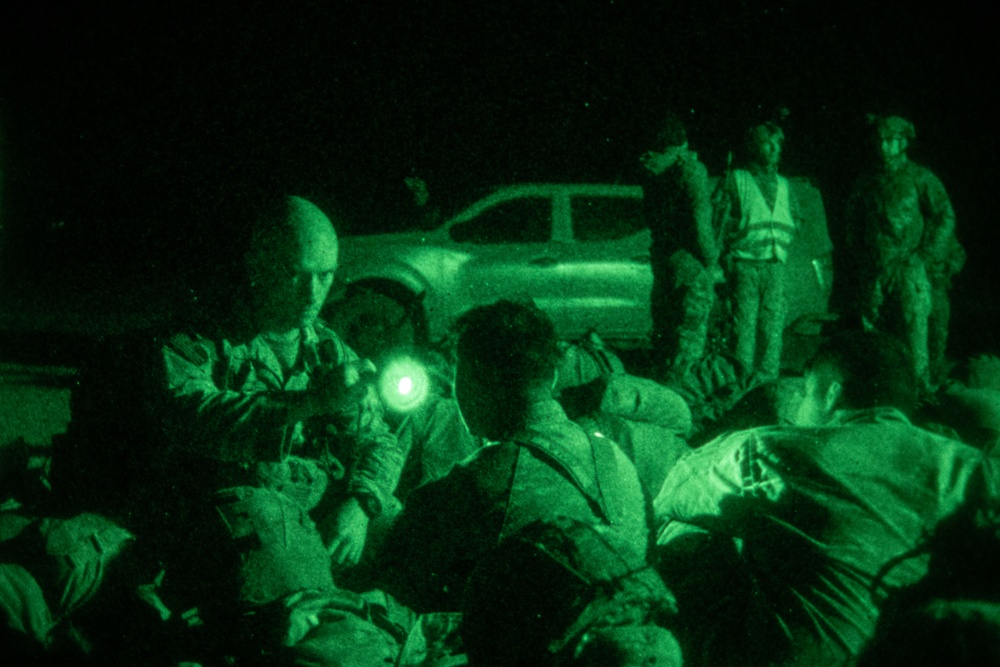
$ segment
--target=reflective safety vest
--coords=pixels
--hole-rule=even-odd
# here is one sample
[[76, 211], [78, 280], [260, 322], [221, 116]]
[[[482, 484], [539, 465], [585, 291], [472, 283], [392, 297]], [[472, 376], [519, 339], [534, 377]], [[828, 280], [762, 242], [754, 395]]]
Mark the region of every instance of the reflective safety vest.
[[746, 170], [734, 170], [733, 176], [739, 198], [742, 215], [731, 250], [732, 257], [747, 260], [786, 262], [788, 250], [797, 228], [791, 214], [788, 179], [777, 175], [778, 183], [774, 206], [769, 206], [753, 176]]

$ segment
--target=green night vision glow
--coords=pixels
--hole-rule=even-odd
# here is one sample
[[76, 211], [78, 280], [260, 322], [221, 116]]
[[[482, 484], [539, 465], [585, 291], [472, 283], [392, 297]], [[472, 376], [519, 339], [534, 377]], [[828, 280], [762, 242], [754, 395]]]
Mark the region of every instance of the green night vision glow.
[[400, 357], [389, 361], [385, 366], [379, 377], [378, 388], [383, 403], [387, 409], [397, 412], [408, 412], [421, 406], [427, 398], [430, 392], [430, 379], [424, 365], [410, 357]]

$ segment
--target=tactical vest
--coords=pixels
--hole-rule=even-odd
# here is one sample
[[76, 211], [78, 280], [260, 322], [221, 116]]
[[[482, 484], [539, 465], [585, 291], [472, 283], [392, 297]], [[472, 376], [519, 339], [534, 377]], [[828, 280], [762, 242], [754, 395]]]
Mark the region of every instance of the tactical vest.
[[732, 245], [731, 254], [736, 259], [746, 260], [786, 262], [788, 250], [796, 231], [796, 226], [791, 214], [788, 179], [778, 175], [777, 192], [773, 208], [769, 206], [753, 176], [745, 170], [734, 170], [733, 175], [741, 205], [742, 216], [735, 240]]

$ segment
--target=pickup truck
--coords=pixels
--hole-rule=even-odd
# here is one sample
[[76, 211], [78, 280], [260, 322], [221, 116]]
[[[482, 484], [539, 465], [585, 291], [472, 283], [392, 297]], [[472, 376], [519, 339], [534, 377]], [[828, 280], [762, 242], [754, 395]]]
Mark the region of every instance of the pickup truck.
[[[433, 341], [446, 336], [455, 318], [471, 307], [504, 298], [530, 298], [551, 317], [561, 338], [575, 339], [592, 330], [611, 344], [628, 347], [647, 345], [651, 324], [649, 302], [652, 277], [649, 258], [650, 234], [642, 219], [642, 188], [634, 185], [533, 183], [499, 187], [431, 230], [342, 237], [338, 287], [324, 312], [326, 319], [363, 354], [422, 339]], [[789, 327], [804, 319], [826, 315], [832, 280], [831, 246], [821, 194], [806, 178], [790, 178], [805, 224], [789, 255]]]

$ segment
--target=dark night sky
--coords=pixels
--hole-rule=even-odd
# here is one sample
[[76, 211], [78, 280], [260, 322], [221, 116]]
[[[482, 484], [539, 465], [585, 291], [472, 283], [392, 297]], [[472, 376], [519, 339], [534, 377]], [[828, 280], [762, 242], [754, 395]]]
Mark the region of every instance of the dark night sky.
[[[217, 203], [265, 187], [299, 193], [342, 211], [352, 229], [378, 224], [401, 195], [401, 176], [414, 167], [428, 180], [433, 197], [446, 204], [483, 185], [530, 180], [635, 181], [635, 160], [644, 133], [668, 108], [682, 111], [689, 119], [691, 142], [714, 172], [721, 171], [726, 151], [747, 123], [781, 105], [789, 109], [786, 172], [813, 176], [824, 191], [833, 226], [840, 201], [862, 163], [863, 116], [868, 112], [900, 112], [915, 120], [919, 137], [913, 156], [933, 167], [950, 191], [960, 218], [961, 237], [970, 250], [969, 273], [994, 282], [991, 252], [998, 239], [990, 207], [997, 148], [989, 73], [998, 62], [997, 40], [987, 36], [988, 10], [941, 3], [759, 2], [515, 1], [499, 3], [445, 1], [399, 2], [134, 2], [122, 0], [7, 1], [0, 10], [0, 117], [4, 276], [22, 283], [54, 257], [68, 267], [89, 260], [122, 270], [153, 267], [170, 276], [175, 261], [193, 263], [227, 239]], [[982, 279], [967, 279], [970, 289], [985, 290]]]

